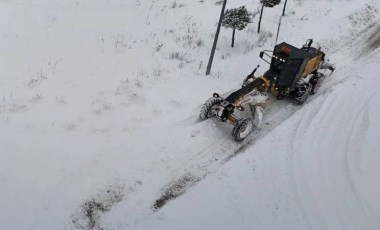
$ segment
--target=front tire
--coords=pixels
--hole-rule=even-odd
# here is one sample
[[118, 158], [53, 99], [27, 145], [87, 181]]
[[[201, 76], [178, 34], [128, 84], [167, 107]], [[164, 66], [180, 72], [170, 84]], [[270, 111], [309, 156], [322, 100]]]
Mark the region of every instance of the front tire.
[[200, 120], [202, 121], [212, 117], [215, 116], [212, 112], [211, 110], [214, 105], [217, 104], [221, 103], [224, 100], [220, 97], [213, 97], [209, 99], [204, 103], [204, 104], [201, 109], [199, 116]]
[[318, 73], [312, 77], [309, 82], [311, 85], [312, 86], [311, 93], [313, 95], [317, 93], [325, 77], [326, 76], [322, 73]]
[[236, 123], [234, 127], [232, 133], [233, 138], [234, 136], [235, 141], [240, 142], [242, 141], [252, 132], [253, 128], [253, 124], [251, 120], [252, 119], [246, 118], [244, 119], [239, 119]]

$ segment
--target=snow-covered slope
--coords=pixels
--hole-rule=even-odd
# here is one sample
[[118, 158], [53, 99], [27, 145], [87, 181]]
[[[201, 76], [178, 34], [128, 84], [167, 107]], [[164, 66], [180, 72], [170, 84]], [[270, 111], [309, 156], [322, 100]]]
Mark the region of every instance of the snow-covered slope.
[[[281, 6], [265, 10], [261, 36], [256, 33], [257, 15], [248, 29], [237, 33], [236, 48], [230, 49], [231, 30], [222, 29], [211, 77], [204, 74], [220, 8], [215, 1], [151, 1], [93, 0], [89, 1], [3, 0], [0, 4], [0, 188], [0, 229], [164, 229], [376, 229], [380, 228], [379, 185], [376, 179], [379, 172], [376, 168], [380, 160], [376, 153], [379, 125], [379, 78], [379, 2], [372, 1], [288, 1], [287, 15], [283, 18], [279, 40], [300, 45], [308, 38], [313, 38], [337, 66], [337, 70], [321, 89], [304, 107], [300, 108], [283, 101], [273, 102], [266, 114], [266, 126], [241, 145], [234, 143], [230, 137], [230, 127], [211, 121], [199, 123], [197, 119], [199, 107], [214, 91], [223, 93], [238, 87], [241, 81], [257, 64], [261, 64], [260, 74], [267, 68], [259, 61], [258, 51], [273, 48]], [[259, 1], [244, 1], [229, 2], [227, 8], [245, 4], [250, 11], [257, 10]], [[161, 201], [169, 196], [176, 199]]]

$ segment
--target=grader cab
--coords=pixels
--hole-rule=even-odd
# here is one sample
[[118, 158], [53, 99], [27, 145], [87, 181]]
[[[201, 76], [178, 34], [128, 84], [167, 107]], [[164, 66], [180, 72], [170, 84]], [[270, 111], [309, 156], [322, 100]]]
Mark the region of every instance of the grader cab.
[[[269, 70], [264, 73], [263, 77], [270, 82], [270, 90], [280, 99], [287, 96], [296, 89], [300, 82], [306, 78], [311, 74], [316, 75], [319, 68], [321, 67], [325, 57], [325, 53], [311, 46], [313, 42], [310, 38], [302, 48], [298, 48], [284, 42], [275, 46], [274, 51], [265, 50], [260, 53], [260, 57], [270, 65]], [[312, 80], [311, 88], [313, 88], [313, 82]], [[270, 63], [268, 60], [270, 57]]]

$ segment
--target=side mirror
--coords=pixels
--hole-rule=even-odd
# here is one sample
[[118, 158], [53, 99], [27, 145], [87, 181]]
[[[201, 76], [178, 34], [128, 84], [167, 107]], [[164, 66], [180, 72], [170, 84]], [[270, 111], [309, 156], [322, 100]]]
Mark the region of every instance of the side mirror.
[[264, 52], [262, 50], [259, 55], [260, 58], [263, 58]]

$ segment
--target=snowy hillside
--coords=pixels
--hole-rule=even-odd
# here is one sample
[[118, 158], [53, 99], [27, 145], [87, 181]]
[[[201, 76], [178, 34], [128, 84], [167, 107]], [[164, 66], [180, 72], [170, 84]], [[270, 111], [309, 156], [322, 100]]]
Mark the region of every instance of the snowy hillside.
[[[269, 67], [257, 57], [261, 50], [273, 48], [283, 4], [264, 11], [261, 34], [257, 34], [258, 14], [247, 29], [236, 33], [235, 48], [230, 48], [232, 30], [222, 28], [211, 76], [204, 75], [221, 7], [217, 0], [198, 1], [140, 0], [0, 0], [0, 7], [0, 210], [0, 229], [380, 229], [380, 173], [379, 166], [380, 92], [380, 2], [376, 0], [323, 0], [319, 1], [289, 0], [278, 39], [299, 46], [312, 37], [338, 69], [326, 80], [319, 93], [309, 98], [303, 107], [296, 106], [285, 100], [272, 102], [265, 114], [265, 125], [261, 131], [255, 131], [245, 142], [237, 144], [230, 138], [231, 127], [211, 120], [198, 122], [198, 112], [203, 102], [215, 92], [225, 94], [239, 87], [244, 77], [260, 63], [259, 75]], [[259, 8], [259, 0], [228, 1], [227, 8], [244, 5], [255, 13]]]

